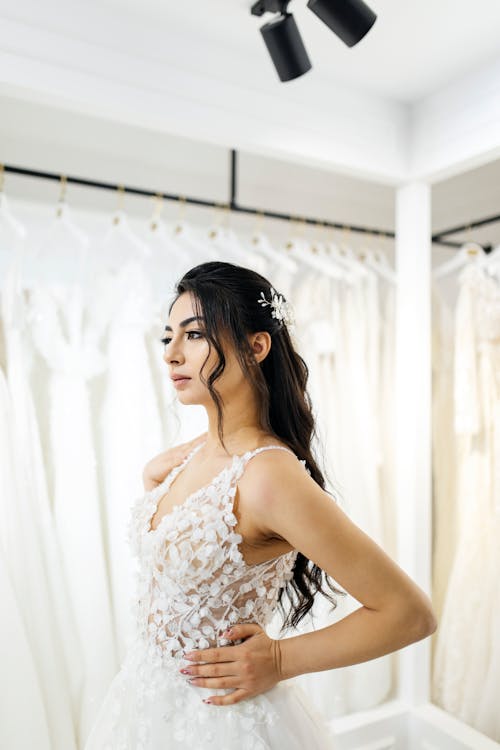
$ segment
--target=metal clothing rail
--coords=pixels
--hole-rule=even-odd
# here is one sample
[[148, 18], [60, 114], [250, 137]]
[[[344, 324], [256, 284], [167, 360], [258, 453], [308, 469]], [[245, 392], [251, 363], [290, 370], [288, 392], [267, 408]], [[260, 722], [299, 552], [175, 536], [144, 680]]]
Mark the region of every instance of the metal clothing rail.
[[[238, 174], [237, 151], [233, 149], [230, 153], [230, 199], [228, 203], [224, 203], [164, 192], [155, 191], [119, 184], [82, 178], [45, 171], [28, 169], [6, 164], [0, 164], [0, 178], [2, 170], [9, 173], [62, 182], [113, 191], [120, 191], [134, 195], [155, 197], [187, 204], [211, 208], [224, 208], [237, 213], [241, 213], [299, 223], [389, 238], [395, 238], [395, 232], [369, 227], [336, 222], [298, 215], [243, 206], [237, 202], [237, 178]], [[441, 231], [432, 236], [433, 243], [458, 248], [464, 243], [443, 239], [446, 235], [480, 226], [500, 220], [500, 216], [496, 216], [474, 222], [447, 230]], [[491, 250], [491, 246], [486, 246], [485, 251]]]
[[236, 196], [237, 186], [237, 154], [236, 150], [231, 150], [230, 171], [230, 199], [228, 203], [224, 203], [164, 192], [154, 191], [124, 185], [38, 170], [34, 170], [3, 164], [3, 170], [7, 173], [22, 175], [55, 181], [64, 181], [68, 183], [113, 191], [120, 191], [134, 195], [155, 197], [203, 207], [222, 208], [235, 212], [305, 224], [391, 238], [395, 238], [395, 233], [390, 231], [381, 229], [335, 222], [280, 212], [238, 205]]
[[[432, 241], [441, 244], [448, 244], [451, 246], [455, 246], [459, 247], [463, 245], [463, 243], [452, 243], [442, 239], [451, 234], [465, 231], [469, 231], [472, 229], [487, 225], [500, 222], [500, 215], [495, 215], [470, 222], [444, 230], [438, 232], [432, 236]], [[492, 245], [482, 245], [483, 248], [487, 253], [492, 251]]]

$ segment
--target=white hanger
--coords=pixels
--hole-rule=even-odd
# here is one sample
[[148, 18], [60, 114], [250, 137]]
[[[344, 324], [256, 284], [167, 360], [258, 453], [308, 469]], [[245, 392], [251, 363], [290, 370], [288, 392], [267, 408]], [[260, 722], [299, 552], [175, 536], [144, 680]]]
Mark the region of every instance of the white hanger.
[[206, 236], [210, 251], [217, 250], [221, 255], [221, 260], [238, 264], [241, 260], [245, 253], [245, 249], [235, 232], [231, 229], [227, 223], [229, 215], [229, 206], [225, 205], [219, 207], [226, 213], [226, 226], [221, 222], [214, 221], [207, 231]]
[[20, 239], [24, 239], [26, 235], [26, 229], [13, 215], [8, 204], [7, 197], [4, 192], [0, 189], [0, 220], [7, 228], [14, 235]]
[[333, 264], [322, 255], [314, 253], [310, 248], [310, 243], [304, 240], [296, 239], [289, 239], [285, 245], [288, 252], [291, 252], [291, 257], [296, 260], [308, 266], [321, 273], [325, 273], [332, 278], [337, 279], [345, 278], [345, 271]]
[[87, 253], [89, 240], [86, 234], [75, 223], [72, 218], [70, 209], [65, 201], [66, 187], [66, 178], [63, 174], [61, 181], [59, 199], [55, 208], [55, 215], [45, 231], [40, 238], [39, 244], [26, 260], [27, 264], [24, 273], [24, 279], [31, 279], [30, 283], [37, 283], [42, 281], [57, 285], [80, 284], [83, 278], [85, 267], [88, 257]]
[[362, 263], [366, 263], [366, 265], [380, 275], [390, 283], [396, 284], [397, 277], [395, 272], [388, 265], [386, 265], [377, 258], [373, 250], [369, 248], [363, 248], [360, 252], [359, 259]]
[[290, 256], [280, 251], [272, 245], [267, 236], [263, 232], [254, 231], [250, 241], [253, 247], [252, 250], [262, 255], [272, 263], [275, 263], [280, 265], [292, 274], [296, 273], [300, 265]]
[[489, 253], [484, 252], [484, 257], [481, 257], [478, 262], [480, 266], [484, 268], [490, 275], [497, 275], [500, 270], [500, 244], [492, 249]]
[[88, 237], [75, 223], [72, 218], [70, 209], [68, 205], [64, 200], [60, 200], [56, 208], [56, 215], [49, 228], [49, 234], [60, 227], [64, 227], [64, 228], [75, 242], [77, 244], [86, 247], [88, 243]]
[[99, 243], [102, 253], [97, 265], [105, 266], [109, 271], [114, 271], [130, 261], [142, 263], [150, 258], [152, 249], [134, 233], [130, 227], [126, 213], [122, 210], [122, 205], [125, 188], [118, 186], [118, 208], [111, 214], [109, 227], [106, 233]]
[[13, 215], [8, 205], [7, 197], [3, 191], [3, 178], [4, 172], [3, 165], [0, 165], [0, 279], [2, 279], [5, 273], [12, 265], [18, 269], [22, 264], [24, 245], [23, 241], [26, 235], [26, 229]]
[[459, 269], [463, 266], [471, 262], [479, 262], [486, 254], [482, 246], [474, 242], [466, 242], [460, 249], [453, 258], [443, 263], [433, 270], [432, 274], [434, 279], [439, 279]]
[[160, 245], [161, 249], [165, 251], [165, 254], [173, 255], [181, 261], [186, 257], [181, 251], [178, 245], [173, 239], [171, 227], [167, 226], [161, 215], [163, 200], [161, 193], [154, 197], [157, 201], [152, 214], [148, 222], [146, 233], [146, 238], [149, 243]]

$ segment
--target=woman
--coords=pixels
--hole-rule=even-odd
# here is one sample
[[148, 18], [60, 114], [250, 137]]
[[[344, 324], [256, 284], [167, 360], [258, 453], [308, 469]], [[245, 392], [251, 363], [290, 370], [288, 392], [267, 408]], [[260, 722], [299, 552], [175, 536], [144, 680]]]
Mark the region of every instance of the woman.
[[[155, 457], [144, 468], [145, 497], [138, 499], [131, 515], [129, 539], [139, 565], [135, 608], [138, 633], [105, 698], [85, 750], [155, 750], [220, 748], [258, 750], [335, 748], [332, 736], [291, 678], [302, 673], [331, 669], [373, 659], [431, 635], [437, 627], [429, 598], [370, 537], [353, 523], [324, 489], [324, 479], [309, 448], [315, 425], [306, 388], [308, 372], [305, 362], [295, 350], [288, 330], [292, 323], [290, 306], [259, 273], [229, 263], [207, 262], [190, 269], [177, 285], [166, 328], [164, 359], [182, 405], [202, 404], [208, 412], [208, 432], [193, 441]], [[322, 570], [325, 582], [333, 593], [344, 594], [331, 583], [333, 578], [363, 605], [342, 620], [320, 630], [280, 639], [269, 639], [264, 629], [278, 606], [286, 617], [283, 628], [296, 626], [312, 606], [316, 592], [336, 601], [322, 586]]]

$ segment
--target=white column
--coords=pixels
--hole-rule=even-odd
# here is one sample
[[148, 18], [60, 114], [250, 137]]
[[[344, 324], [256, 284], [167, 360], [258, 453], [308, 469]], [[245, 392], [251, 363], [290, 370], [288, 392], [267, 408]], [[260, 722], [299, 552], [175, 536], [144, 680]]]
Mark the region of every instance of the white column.
[[[432, 502], [431, 475], [431, 294], [431, 186], [418, 181], [399, 187], [396, 197], [396, 265], [398, 281], [396, 312], [396, 429], [397, 433], [396, 470], [396, 492], [398, 555], [398, 563], [413, 580], [429, 595], [431, 582]], [[402, 649], [399, 653], [399, 697], [411, 706], [429, 701], [430, 675], [430, 638]]]

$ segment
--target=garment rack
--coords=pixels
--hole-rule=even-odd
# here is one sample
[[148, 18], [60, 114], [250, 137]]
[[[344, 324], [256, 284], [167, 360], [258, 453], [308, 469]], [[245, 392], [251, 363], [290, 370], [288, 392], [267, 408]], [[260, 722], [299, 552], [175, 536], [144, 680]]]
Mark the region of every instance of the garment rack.
[[[494, 223], [500, 222], [500, 215], [496, 215], [480, 219], [444, 230], [438, 232], [432, 236], [432, 241], [441, 244], [447, 244], [454, 246], [461, 247], [463, 243], [452, 243], [442, 239], [446, 236], [460, 232], [467, 231], [476, 228]], [[482, 245], [483, 249], [488, 253], [492, 251], [492, 245]]]
[[[156, 197], [172, 201], [211, 208], [223, 208], [237, 213], [241, 213], [316, 226], [324, 227], [394, 239], [395, 233], [391, 231], [370, 227], [336, 222], [240, 205], [237, 201], [238, 152], [231, 148], [230, 155], [230, 201], [224, 203], [171, 193], [155, 191], [119, 184], [82, 178], [45, 171], [28, 169], [7, 164], [0, 164], [0, 178], [2, 172], [56, 181], [63, 181], [67, 183], [143, 196]], [[433, 243], [459, 248], [464, 244], [443, 239], [444, 236], [461, 230], [473, 228], [496, 220], [500, 220], [500, 216], [472, 223], [456, 228], [439, 232], [431, 238]], [[485, 249], [491, 251], [491, 247]]]

